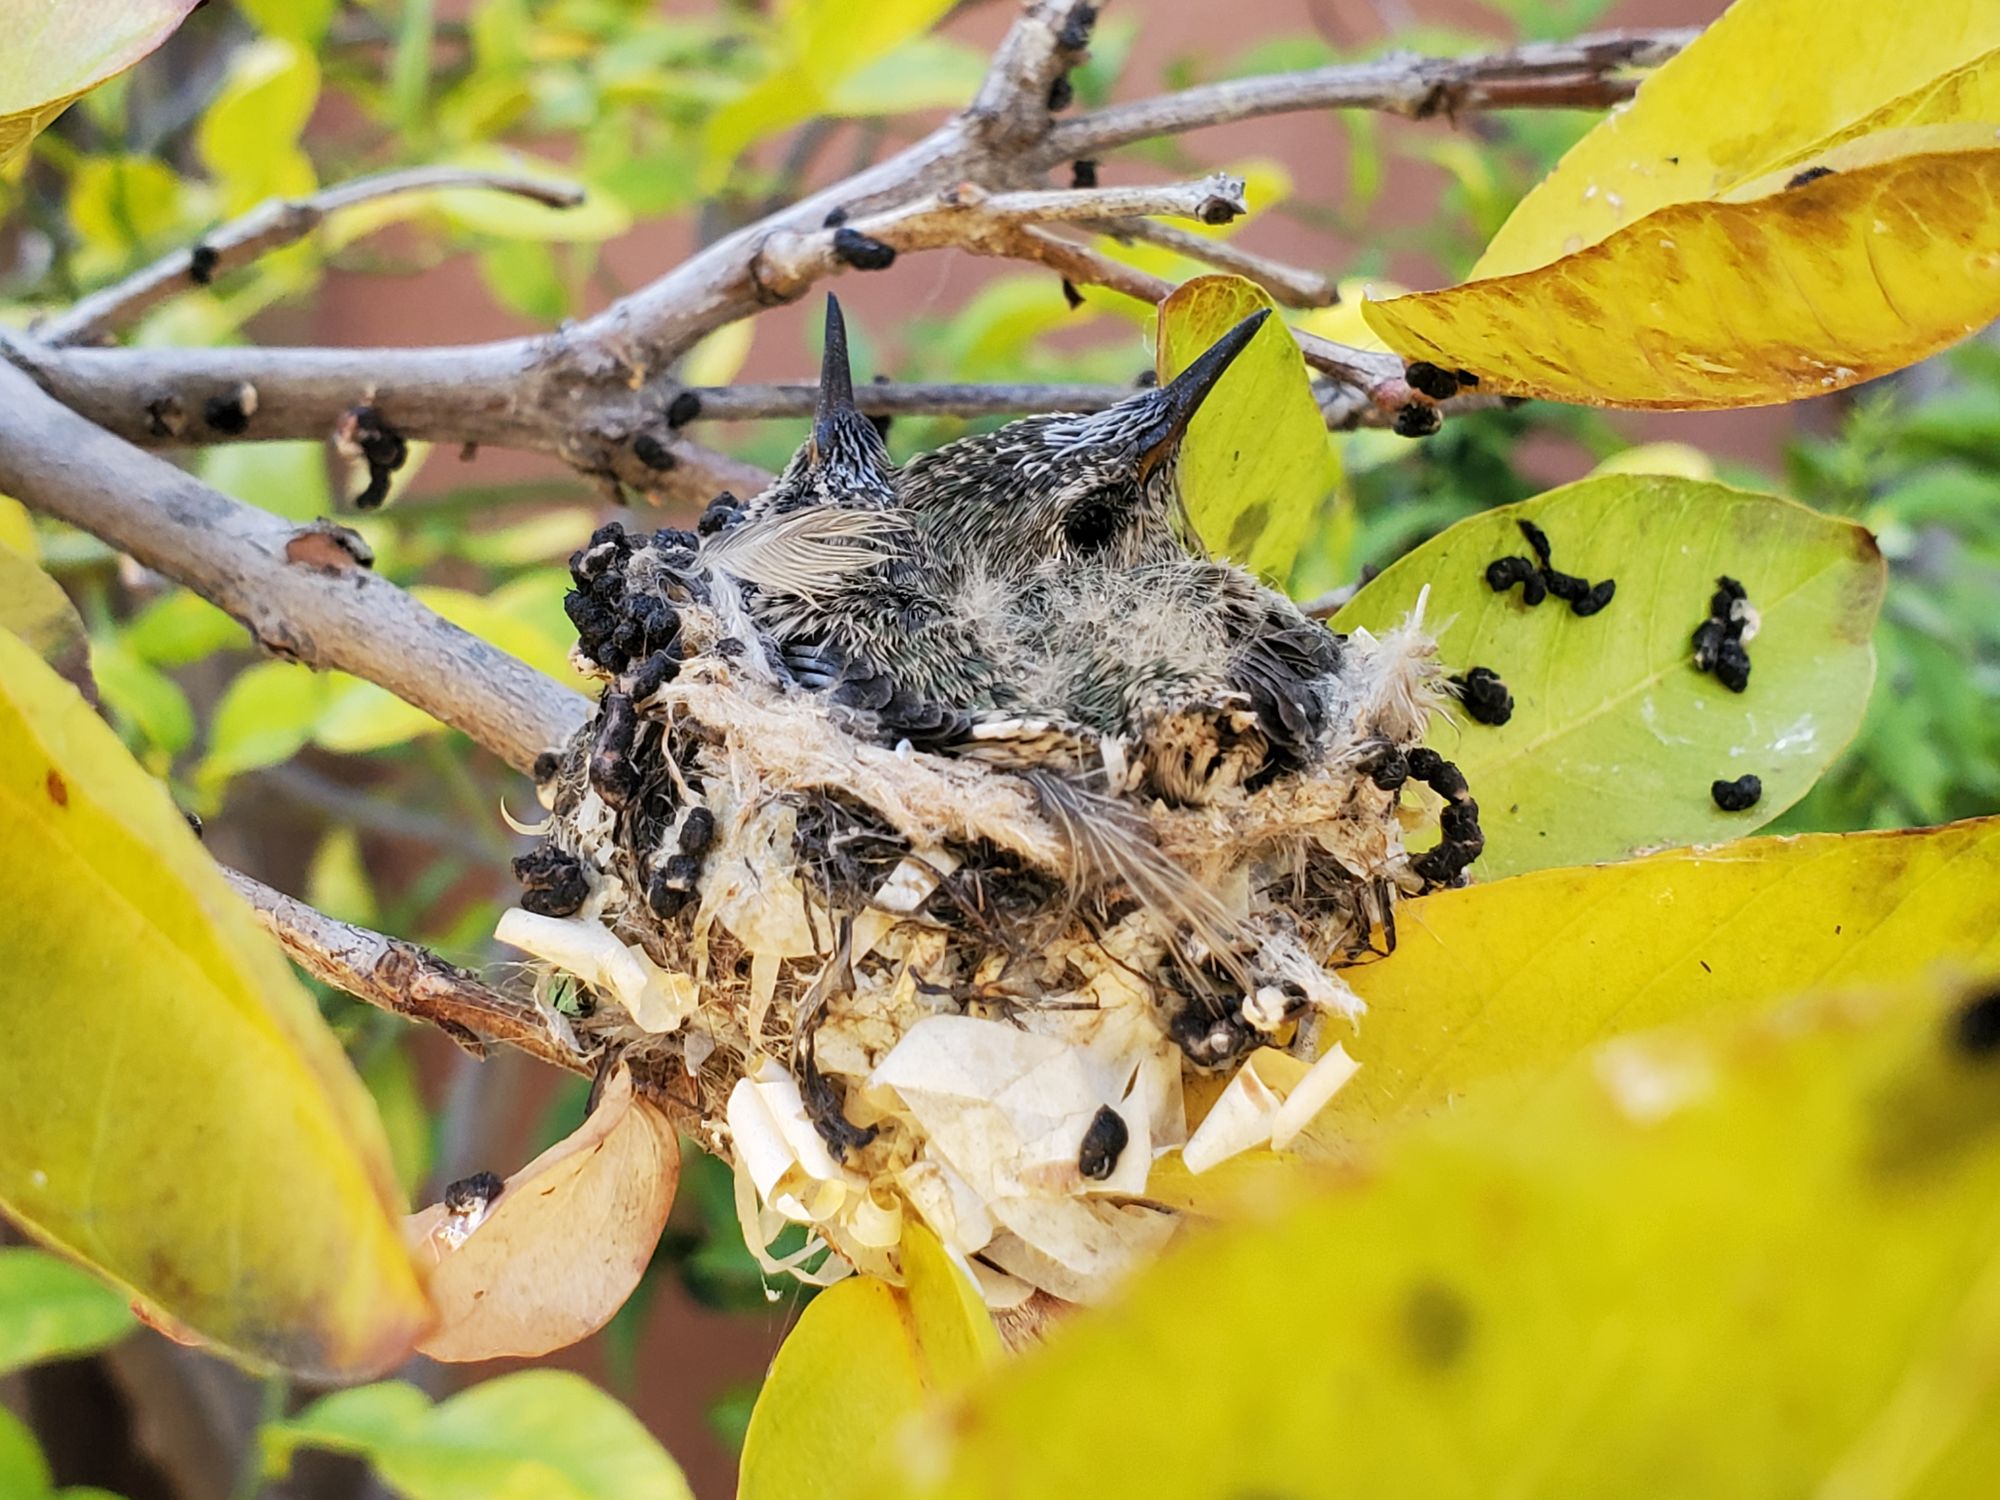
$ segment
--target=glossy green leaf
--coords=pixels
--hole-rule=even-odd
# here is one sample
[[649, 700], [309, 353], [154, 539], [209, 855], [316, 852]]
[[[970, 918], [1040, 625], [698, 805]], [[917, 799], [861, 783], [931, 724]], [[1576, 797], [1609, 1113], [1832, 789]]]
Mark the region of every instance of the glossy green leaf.
[[1304, 1191], [1296, 1181], [1267, 1218], [1190, 1236], [1113, 1305], [1079, 1314], [905, 1443], [906, 1495], [953, 1497], [1090, 1495], [1108, 1500], [1198, 1500], [1251, 1495], [1437, 1500], [1630, 1494], [1677, 1500], [1781, 1495], [1975, 1497], [1989, 1492], [2000, 1419], [2000, 1056], [1962, 999], [1906, 990], [1783, 1007], [1772, 1017], [1622, 1040], [1581, 1059], [1522, 1108], [1496, 1116], [1471, 1105], [1403, 1137], [1374, 1167]]
[[[0, 1246], [0, 1375], [44, 1360], [74, 1357], [96, 1351], [120, 1340], [138, 1324], [126, 1300], [101, 1281], [67, 1261], [36, 1248]], [[13, 1493], [0, 1486], [0, 1493]]]
[[366, 1093], [279, 952], [225, 883], [161, 785], [143, 773], [83, 701], [12, 636], [0, 634], [0, 856], [12, 874], [0, 917], [0, 1007], [9, 1041], [0, 1051], [0, 1206], [37, 1236], [73, 1254], [174, 1322], [246, 1358], [323, 1376], [351, 1378], [398, 1362], [431, 1316], [395, 1222], [397, 1203], [380, 1124]]
[[682, 1500], [691, 1494], [679, 1468], [632, 1414], [611, 1397], [574, 1373], [532, 1369], [486, 1381], [434, 1406], [415, 1386], [390, 1381], [326, 1396], [290, 1419], [265, 1426], [263, 1440], [268, 1475], [283, 1475], [298, 1447], [319, 1448], [363, 1457], [406, 1500]]
[[1698, 1017], [1748, 1013], [1810, 986], [1897, 982], [1940, 963], [1970, 971], [2000, 971], [2000, 818], [1931, 829], [1745, 840], [1716, 849], [1675, 851], [1615, 865], [1548, 870], [1422, 898], [1399, 911], [1399, 944], [1389, 957], [1345, 972], [1370, 1009], [1348, 1049], [1364, 1065], [1313, 1127], [1322, 1141], [1352, 1145], [1468, 1098], [1517, 1097], [1582, 1050], [1614, 1036]]
[[910, 1221], [903, 1235], [904, 1288], [870, 1276], [852, 1277], [815, 1296], [780, 1349], [750, 1416], [742, 1457], [738, 1500], [788, 1500], [795, 1496], [871, 1496], [895, 1434], [928, 1399], [961, 1391], [1000, 1355], [997, 1333], [975, 1287], [928, 1230]]
[[[1325, 497], [1339, 482], [1339, 461], [1314, 398], [1300, 352], [1281, 319], [1274, 315], [1233, 363], [1191, 424], [1180, 455], [1180, 482], [1195, 529], [1211, 551], [1238, 561], [1262, 577], [1284, 580]], [[1187, 282], [1159, 305], [1157, 342], [1159, 378], [1168, 381], [1241, 320], [1274, 304], [1256, 284], [1235, 276], [1209, 275]]]
[[[1800, 798], [1855, 734], [1874, 676], [1871, 634], [1886, 579], [1882, 558], [1867, 530], [1774, 497], [1669, 476], [1633, 475], [1589, 479], [1469, 518], [1407, 555], [1363, 588], [1334, 621], [1337, 630], [1390, 628], [1404, 619], [1427, 589], [1426, 615], [1448, 673], [1490, 667], [1506, 682], [1515, 704], [1510, 722], [1495, 728], [1456, 713], [1435, 723], [1430, 742], [1461, 767], [1479, 804], [1488, 847], [1472, 872], [1480, 879], [1750, 833]], [[1616, 595], [1601, 613], [1581, 619], [1553, 596], [1534, 609], [1488, 588], [1484, 569], [1497, 558], [1529, 555], [1518, 519], [1539, 523], [1551, 541], [1555, 568], [1593, 580], [1615, 579]], [[1737, 695], [1692, 666], [1690, 635], [1704, 619], [1720, 574], [1741, 580], [1761, 617], [1748, 691]], [[1749, 773], [1762, 778], [1762, 799], [1748, 812], [1723, 813], [1710, 798], [1710, 783]]]
[[127, 639], [108, 633], [93, 645], [92, 668], [102, 703], [127, 740], [143, 744], [148, 755], [163, 758], [157, 766], [148, 758], [149, 769], [163, 772], [173, 759], [192, 744], [196, 731], [194, 712], [185, 693], [172, 678], [129, 650]]
[[8, 631], [22, 640], [61, 675], [88, 695], [94, 694], [89, 643], [84, 624], [62, 587], [27, 556], [0, 546], [0, 631]]
[[109, 8], [96, 0], [0, 0], [0, 32], [8, 41], [0, 51], [0, 169], [4, 167], [76, 97], [135, 64], [163, 42], [194, 7], [198, 0], [129, 0]]

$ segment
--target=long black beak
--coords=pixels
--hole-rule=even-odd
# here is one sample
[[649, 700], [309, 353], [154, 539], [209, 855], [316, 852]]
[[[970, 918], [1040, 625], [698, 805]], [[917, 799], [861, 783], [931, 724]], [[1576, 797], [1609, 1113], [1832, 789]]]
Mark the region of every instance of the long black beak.
[[1234, 360], [1243, 352], [1271, 314], [1268, 307], [1248, 316], [1219, 338], [1182, 372], [1153, 395], [1157, 405], [1156, 421], [1142, 433], [1138, 441], [1140, 474], [1142, 478], [1174, 451], [1191, 421]]
[[835, 436], [841, 422], [855, 415], [853, 385], [844, 318], [836, 298], [829, 293], [826, 305], [822, 367], [812, 440], [816, 456], [834, 447]]

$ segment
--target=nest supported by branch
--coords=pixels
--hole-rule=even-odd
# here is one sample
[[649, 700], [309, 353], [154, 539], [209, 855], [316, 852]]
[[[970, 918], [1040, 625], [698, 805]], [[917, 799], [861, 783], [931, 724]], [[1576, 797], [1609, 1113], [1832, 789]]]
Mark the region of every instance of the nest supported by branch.
[[[1193, 913], [1158, 898], [1143, 874], [1080, 868], [1091, 833], [1065, 824], [1079, 815], [1033, 774], [870, 739], [867, 725], [823, 697], [790, 687], [766, 659], [732, 583], [703, 568], [698, 539], [678, 531], [633, 538], [609, 527], [578, 557], [580, 654], [610, 680], [594, 721], [541, 775], [545, 844], [518, 865], [528, 892], [499, 935], [548, 963], [547, 1003], [638, 1067], [682, 1070], [693, 1080], [709, 1145], [734, 1162], [744, 1231], [766, 1267], [826, 1281], [855, 1268], [895, 1277], [903, 1222], [914, 1214], [969, 1268], [994, 1307], [1015, 1306], [1036, 1291], [1092, 1301], [1172, 1233], [1177, 1217], [1147, 1196], [1155, 1161], [1175, 1150], [1192, 1172], [1252, 1146], [1287, 1143], [1354, 1069], [1338, 1041], [1363, 1008], [1337, 972], [1393, 943], [1392, 902], [1462, 869], [1405, 854], [1403, 787], [1437, 701], [1432, 646], [1417, 622], [1379, 639], [1356, 633], [1326, 689], [1331, 727], [1312, 765], [1192, 807], [1118, 799], [1116, 838], [1189, 876], [1209, 903]], [[811, 1227], [806, 1251], [780, 1260], [767, 1247], [789, 1222]]]

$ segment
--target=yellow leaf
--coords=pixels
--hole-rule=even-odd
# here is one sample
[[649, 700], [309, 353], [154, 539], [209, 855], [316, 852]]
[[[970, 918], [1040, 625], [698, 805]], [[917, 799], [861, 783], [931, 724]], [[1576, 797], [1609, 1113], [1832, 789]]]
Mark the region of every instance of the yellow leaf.
[[1598, 463], [1587, 478], [1618, 474], [1654, 474], [1701, 481], [1712, 481], [1716, 478], [1714, 462], [1707, 453], [1688, 444], [1673, 442], [1656, 442], [1636, 445], [1613, 454]]
[[31, 516], [19, 501], [0, 493], [0, 546], [32, 561], [40, 554]]
[[1738, 0], [1689, 47], [1646, 79], [1629, 107], [1611, 113], [1523, 200], [1474, 268], [1474, 278], [1498, 277], [1543, 266], [1592, 244], [1668, 205], [1710, 199], [1858, 131], [1959, 120], [1993, 122], [1990, 54], [2000, 46], [2000, 9], [1987, 0], [1935, 0], [1920, 15], [1876, 0]]
[[1910, 991], [1785, 1006], [1773, 1016], [1619, 1041], [1577, 1061], [1523, 1109], [1444, 1116], [1401, 1138], [1371, 1169], [1295, 1191], [1263, 1220], [1209, 1229], [1139, 1276], [1117, 1304], [1084, 1311], [901, 1444], [905, 1482], [876, 1493], [931, 1497], [1070, 1496], [1170, 1500], [1259, 1495], [1434, 1500], [1642, 1493], [1663, 1500], [1784, 1495], [1985, 1495], [2000, 1422], [2000, 1055], [1990, 1042], [1999, 1001]]
[[841, 82], [888, 55], [902, 43], [927, 30], [949, 8], [952, 0], [874, 0], [858, 7], [850, 0], [796, 0], [784, 7], [771, 41], [775, 52], [774, 68], [744, 93], [713, 113], [703, 128], [701, 186], [708, 191], [720, 186], [738, 154], [748, 145], [820, 114], [835, 112], [834, 96]]
[[[1457, 713], [1434, 721], [1430, 742], [1461, 767], [1480, 806], [1487, 847], [1471, 871], [1476, 879], [1627, 856], [1641, 850], [1747, 834], [1803, 796], [1856, 732], [1875, 671], [1872, 632], [1887, 577], [1883, 559], [1866, 529], [1779, 498], [1711, 484], [1645, 473], [1590, 478], [1459, 522], [1371, 580], [1334, 618], [1335, 629], [1383, 631], [1406, 619], [1422, 594], [1448, 672], [1495, 671], [1514, 699], [1511, 717], [1496, 727]], [[1485, 571], [1498, 558], [1529, 555], [1523, 519], [1544, 529], [1556, 569], [1594, 581], [1613, 579], [1616, 594], [1600, 613], [1580, 619], [1554, 597], [1527, 608], [1519, 591], [1493, 592]], [[1708, 615], [1720, 575], [1742, 582], [1759, 617], [1747, 690], [1738, 694], [1693, 665], [1691, 636]], [[1762, 778], [1762, 798], [1749, 810], [1723, 813], [1711, 798], [1711, 783], [1749, 773]]]
[[1315, 1137], [1360, 1142], [1470, 1095], [1515, 1097], [1584, 1048], [1618, 1035], [1701, 1016], [1750, 1012], [1809, 986], [1896, 982], [1939, 962], [1970, 970], [2000, 969], [2000, 819], [1980, 819], [1935, 829], [1746, 840], [1711, 850], [1682, 850], [1618, 865], [1550, 870], [1425, 898], [1399, 911], [1397, 950], [1387, 958], [1346, 972], [1370, 1011], [1349, 1049], [1364, 1065], [1313, 1128]]
[[650, 1263], [675, 1196], [679, 1173], [679, 1143], [672, 1125], [656, 1107], [636, 1095], [629, 1069], [620, 1064], [583, 1125], [507, 1179], [498, 1195], [465, 1208], [446, 1201], [412, 1216], [406, 1228], [438, 1310], [439, 1326], [419, 1345], [424, 1354], [446, 1362], [538, 1357], [577, 1342], [603, 1326], [622, 1307]]
[[60, 585], [25, 555], [0, 545], [0, 631], [11, 632], [88, 697], [94, 697], [88, 636], [84, 623]]
[[326, 1378], [351, 1378], [401, 1362], [431, 1315], [399, 1236], [388, 1152], [371, 1101], [282, 957], [225, 884], [161, 786], [139, 770], [105, 725], [18, 641], [0, 633], [0, 851], [10, 875], [0, 921], [8, 1043], [0, 1052], [0, 1204], [39, 1238], [67, 1250], [169, 1317], [244, 1358]]
[[130, 67], [163, 43], [199, 0], [134, 0], [107, 7], [98, 0], [0, 0], [0, 34], [8, 39], [0, 52], [0, 169], [4, 167], [76, 97]]
[[[1238, 357], [1191, 424], [1180, 455], [1180, 482], [1195, 529], [1211, 551], [1231, 558], [1266, 578], [1285, 579], [1322, 501], [1340, 481], [1338, 459], [1312, 394], [1303, 359], [1282, 320], [1273, 316]], [[1208, 275], [1186, 283], [1159, 305], [1157, 373], [1163, 383], [1174, 377], [1231, 328], [1250, 315], [1275, 306], [1257, 285], [1236, 276]]]
[[680, 374], [685, 384], [692, 386], [724, 385], [735, 379], [747, 361], [754, 338], [754, 319], [744, 318], [718, 329], [698, 342], [684, 359]]
[[1987, 325], [2000, 311], [2000, 148], [1925, 153], [1850, 169], [1746, 202], [1676, 203], [1544, 268], [1364, 306], [1369, 323], [1402, 357], [1474, 371], [1483, 393], [1539, 397], [1581, 404], [1679, 410], [1770, 404], [1824, 394], [1904, 367]]
[[315, 184], [312, 165], [299, 148], [299, 140], [320, 96], [320, 70], [313, 54], [290, 42], [267, 36], [232, 54], [227, 82], [203, 115], [195, 133], [201, 160], [226, 187], [226, 208], [240, 213], [268, 196], [309, 193]]
[[752, 1412], [743, 1452], [738, 1500], [786, 1500], [809, 1494], [823, 1499], [874, 1495], [900, 1428], [926, 1401], [962, 1391], [1000, 1355], [999, 1339], [976, 1287], [927, 1228], [906, 1219], [901, 1246], [905, 1288], [865, 1275], [840, 1282], [814, 1299], [780, 1349]]

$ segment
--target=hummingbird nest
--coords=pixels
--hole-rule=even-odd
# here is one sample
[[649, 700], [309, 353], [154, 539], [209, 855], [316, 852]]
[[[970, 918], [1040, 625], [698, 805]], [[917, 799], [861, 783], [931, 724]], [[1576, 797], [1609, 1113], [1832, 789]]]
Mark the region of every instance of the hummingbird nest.
[[[498, 936], [546, 963], [552, 1018], [648, 1073], [686, 1078], [709, 1146], [734, 1164], [743, 1232], [763, 1266], [824, 1283], [857, 1269], [896, 1279], [905, 1222], [928, 1225], [998, 1309], [1042, 1293], [1091, 1302], [1172, 1235], [1178, 1215], [1148, 1188], [1163, 1156], [1196, 1174], [1245, 1149], [1289, 1145], [1357, 1067], [1340, 1042], [1363, 1008], [1338, 971], [1393, 946], [1396, 899], [1459, 879], [1483, 842], [1465, 779], [1422, 741], [1444, 691], [1422, 623], [1339, 641], [1243, 572], [1137, 537], [1131, 559], [1102, 560], [1123, 524], [1177, 500], [1172, 456], [1194, 407], [1256, 325], [1237, 330], [1207, 366], [1097, 418], [1022, 430], [1070, 445], [1034, 471], [1058, 508], [1089, 511], [1090, 559], [1067, 554], [996, 587], [961, 569], [951, 595], [1000, 620], [982, 635], [958, 616], [935, 627], [1013, 686], [1007, 704], [936, 701], [879, 672], [839, 689], [823, 636], [786, 640], [783, 628], [831, 577], [847, 592], [816, 610], [862, 652], [882, 641], [856, 577], [902, 579], [887, 601], [930, 587], [919, 482], [949, 466], [935, 454], [893, 479], [874, 433], [855, 411], [834, 308], [816, 438], [764, 497], [712, 507], [701, 532], [601, 530], [572, 561], [579, 661], [607, 682], [593, 723], [538, 769], [544, 843], [516, 864], [526, 892]], [[1090, 726], [1082, 710], [1035, 716], [1032, 690], [1136, 661], [1129, 717]], [[861, 504], [822, 471], [845, 451], [880, 493]], [[1009, 662], [1004, 643], [1039, 630], [1046, 649], [1030, 668]], [[1088, 441], [1096, 468], [1083, 493], [1058, 461]], [[1429, 819], [1427, 785], [1442, 837], [1412, 856], [1403, 833]], [[805, 1247], [782, 1257], [769, 1248], [790, 1224], [807, 1226]], [[1156, 584], [1182, 564], [1202, 586], [1181, 596]]]

